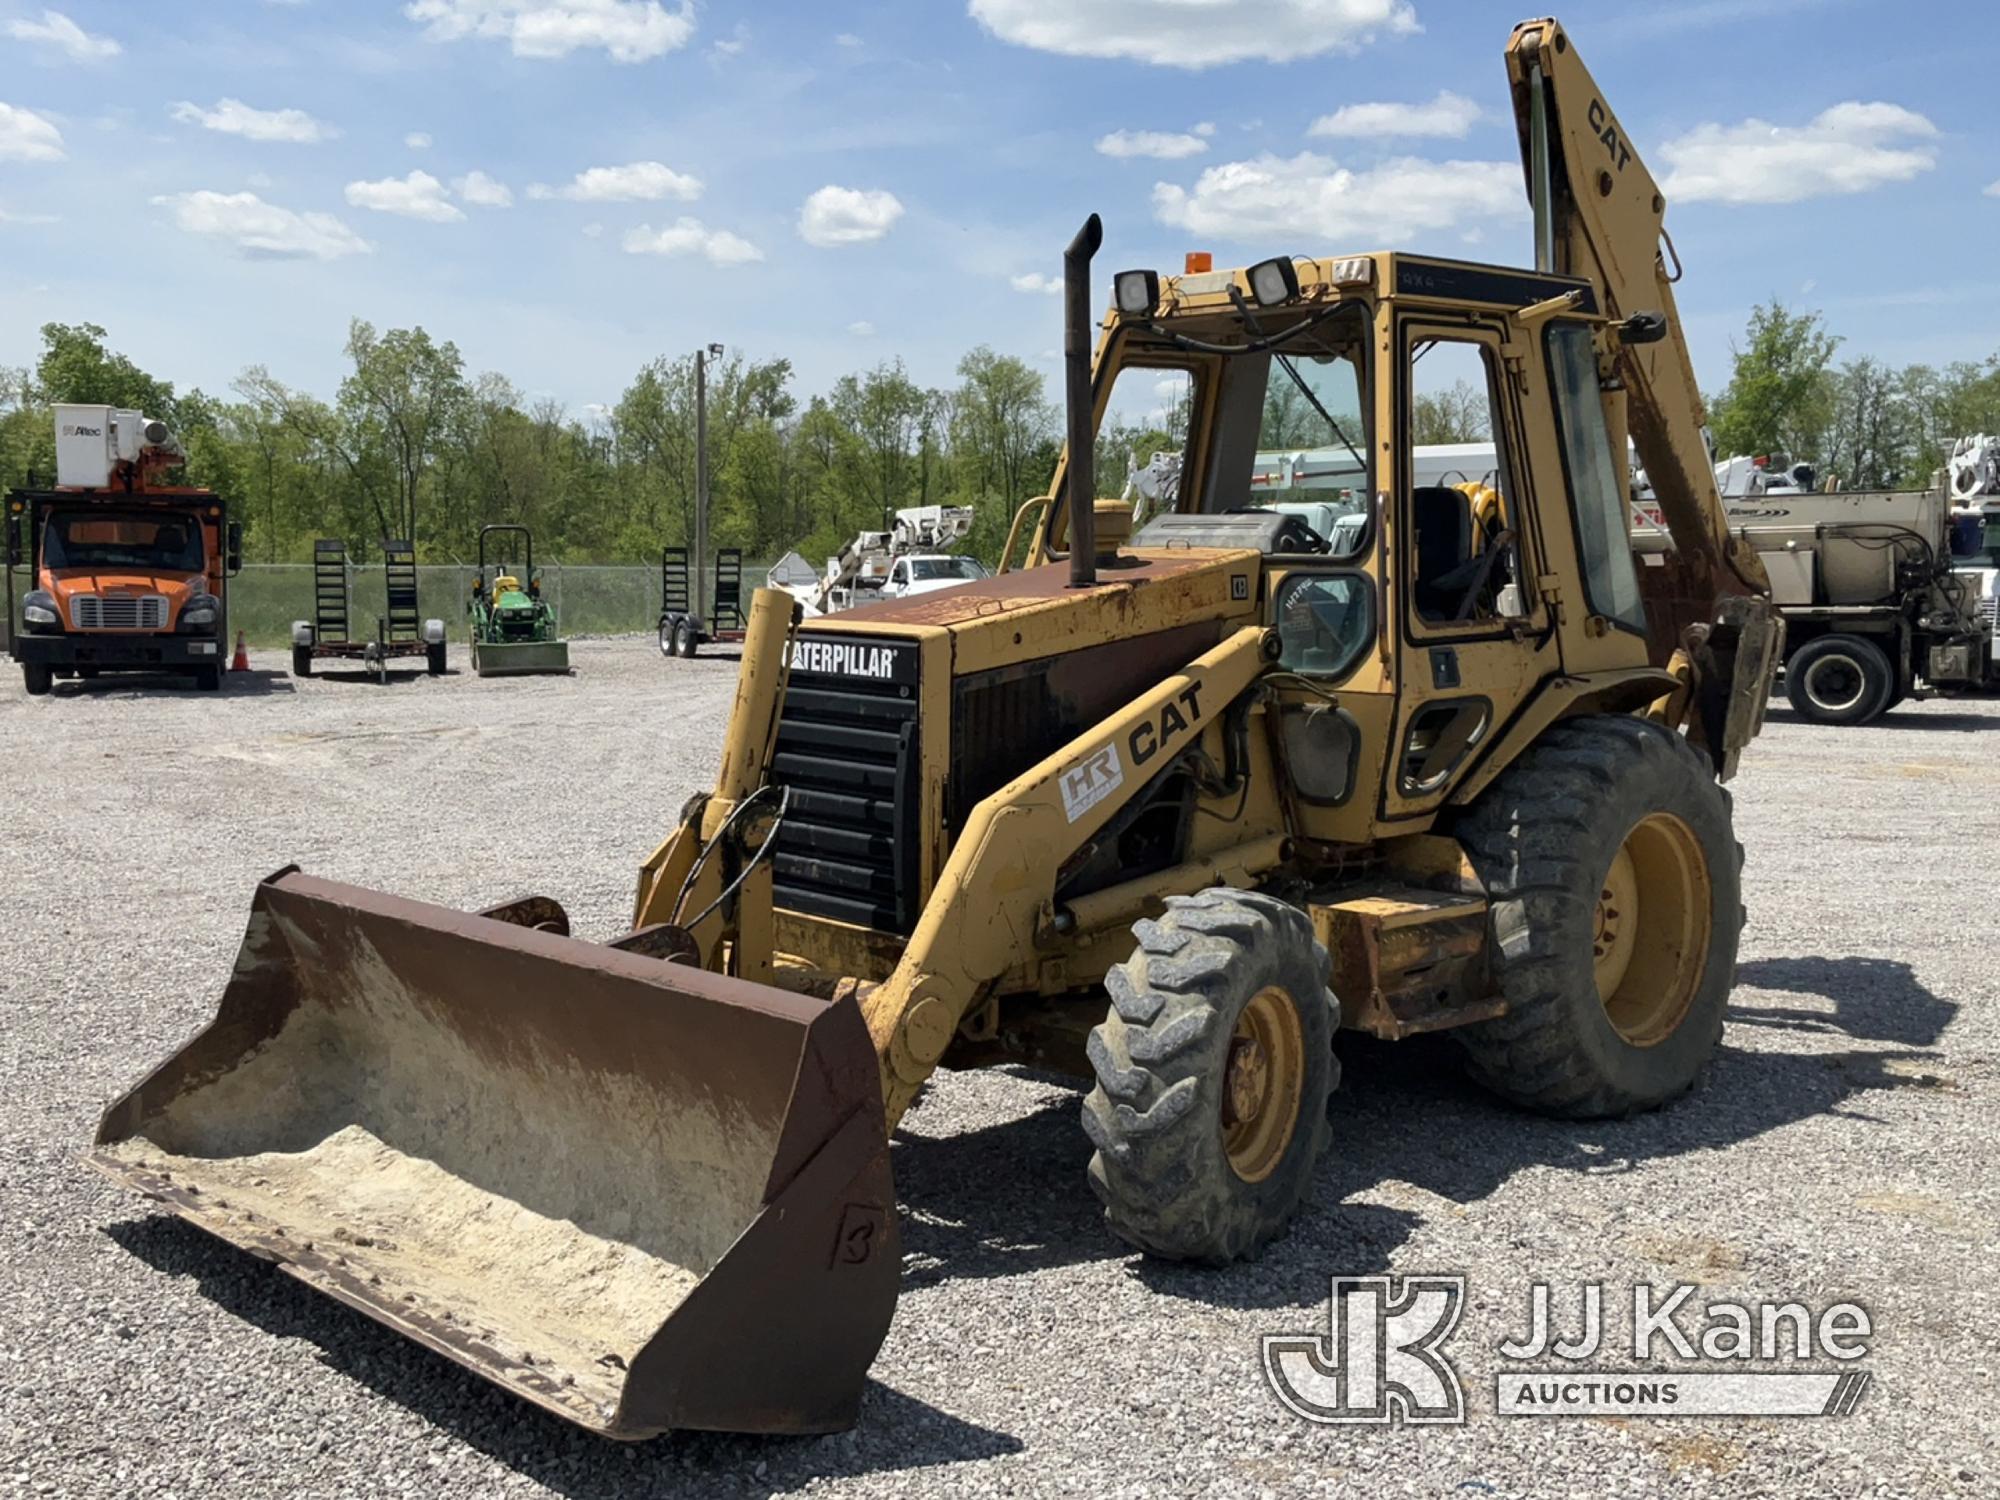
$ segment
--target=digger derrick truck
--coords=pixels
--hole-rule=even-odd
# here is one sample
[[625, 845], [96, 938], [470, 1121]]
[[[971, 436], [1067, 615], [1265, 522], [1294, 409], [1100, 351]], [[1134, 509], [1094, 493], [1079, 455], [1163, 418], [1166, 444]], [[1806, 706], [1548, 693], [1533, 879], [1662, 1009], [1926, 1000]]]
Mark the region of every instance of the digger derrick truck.
[[[1660, 244], [1662, 199], [1557, 23], [1520, 26], [1506, 54], [1538, 230], [1533, 270], [1375, 252], [1176, 277], [1123, 273], [1093, 342], [1089, 268], [1102, 231], [1093, 216], [1065, 256], [1066, 455], [1054, 491], [1016, 516], [1028, 563], [988, 580], [801, 624], [788, 595], [756, 592], [719, 777], [640, 868], [631, 930], [605, 946], [577, 940], [547, 897], [467, 915], [284, 871], [264, 882], [216, 1021], [105, 1114], [89, 1162], [206, 1228], [566, 1419], [620, 1439], [681, 1427], [813, 1432], [849, 1424], [895, 1303], [900, 1265], [889, 1139], [934, 1070], [1015, 1060], [1079, 1075], [1093, 1186], [1114, 1232], [1148, 1253], [1216, 1264], [1259, 1253], [1305, 1199], [1328, 1138], [1336, 1027], [1392, 1038], [1452, 1028], [1480, 1079], [1519, 1106], [1564, 1116], [1617, 1115], [1667, 1102], [1692, 1083], [1718, 1038], [1743, 912], [1726, 779], [1759, 726], [1780, 638], [1759, 567], [1723, 525]], [[1245, 510], [1265, 387], [1297, 376], [1364, 462], [1372, 523], [1339, 553], [1298, 517]], [[1407, 380], [1418, 351], [1443, 339], [1476, 346], [1500, 414], [1499, 529], [1472, 528], [1468, 494], [1410, 483]], [[1118, 371], [1157, 365], [1193, 374], [1189, 449], [1173, 510], [1128, 537], [1123, 505], [1096, 497], [1090, 453]], [[1641, 574], [1626, 539], [1628, 423], [1652, 473], [1677, 548]]]

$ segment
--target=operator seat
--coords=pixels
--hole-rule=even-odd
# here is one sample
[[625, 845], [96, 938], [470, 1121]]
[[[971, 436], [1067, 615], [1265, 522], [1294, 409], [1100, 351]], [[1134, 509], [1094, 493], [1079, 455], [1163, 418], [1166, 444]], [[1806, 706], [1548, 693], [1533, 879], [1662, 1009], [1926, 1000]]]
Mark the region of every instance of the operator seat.
[[1413, 490], [1411, 507], [1416, 560], [1413, 596], [1419, 615], [1424, 619], [1448, 621], [1457, 618], [1465, 585], [1463, 579], [1452, 577], [1473, 559], [1471, 499], [1458, 489], [1446, 487], [1420, 487]]

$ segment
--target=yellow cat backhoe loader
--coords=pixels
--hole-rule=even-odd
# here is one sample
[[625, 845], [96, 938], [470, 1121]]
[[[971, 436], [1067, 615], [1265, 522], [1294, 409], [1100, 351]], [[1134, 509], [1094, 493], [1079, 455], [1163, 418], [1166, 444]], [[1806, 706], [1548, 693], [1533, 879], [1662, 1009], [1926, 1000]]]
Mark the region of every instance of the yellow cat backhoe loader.
[[[1659, 191], [1555, 21], [1521, 25], [1506, 54], [1537, 236], [1532, 270], [1389, 252], [1267, 261], [1236, 272], [1121, 273], [1091, 345], [1092, 218], [1066, 255], [1067, 450], [1052, 496], [1024, 505], [1014, 528], [1026, 562], [988, 581], [801, 624], [783, 593], [756, 595], [719, 778], [641, 868], [631, 932], [604, 946], [576, 939], [555, 902], [535, 897], [471, 916], [283, 871], [262, 885], [217, 1019], [106, 1113], [89, 1162], [213, 1232], [561, 1416], [617, 1438], [682, 1427], [811, 1432], [848, 1424], [896, 1300], [899, 1259], [889, 1137], [933, 1070], [1013, 1061], [1075, 1072], [1109, 1228], [1149, 1254], [1218, 1263], [1257, 1254], [1301, 1204], [1327, 1140], [1337, 1027], [1388, 1038], [1452, 1028], [1479, 1079], [1519, 1106], [1562, 1115], [1624, 1115], [1688, 1089], [1718, 1039], [1743, 914], [1726, 779], [1760, 723], [1780, 638], [1758, 562], [1730, 538], [1699, 434], [1698, 398], [1674, 306]], [[1142, 526], [1094, 491], [1092, 447], [1120, 370], [1184, 376], [1193, 395], [1176, 499]], [[1331, 535], [1251, 499], [1251, 468], [1274, 391], [1352, 452], [1359, 502]], [[1456, 489], [1412, 483], [1412, 390], [1423, 360], [1450, 356], [1482, 371], [1498, 457], [1494, 471]], [[1672, 554], [1640, 566], [1628, 545], [1628, 429], [1673, 533]]]

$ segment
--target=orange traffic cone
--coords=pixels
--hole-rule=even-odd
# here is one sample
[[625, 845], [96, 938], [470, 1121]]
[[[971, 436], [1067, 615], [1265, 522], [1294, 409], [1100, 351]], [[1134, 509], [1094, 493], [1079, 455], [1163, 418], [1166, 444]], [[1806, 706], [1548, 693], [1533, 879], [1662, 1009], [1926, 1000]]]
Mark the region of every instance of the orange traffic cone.
[[234, 654], [229, 670], [233, 672], [247, 672], [251, 669], [243, 630], [238, 630]]

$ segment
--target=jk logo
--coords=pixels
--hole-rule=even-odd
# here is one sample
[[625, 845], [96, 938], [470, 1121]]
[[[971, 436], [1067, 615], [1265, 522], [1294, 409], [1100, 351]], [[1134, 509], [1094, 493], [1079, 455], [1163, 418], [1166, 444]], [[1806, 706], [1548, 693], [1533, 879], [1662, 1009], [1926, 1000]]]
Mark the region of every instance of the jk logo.
[[1465, 1421], [1464, 1397], [1458, 1371], [1439, 1349], [1453, 1331], [1464, 1307], [1464, 1277], [1413, 1275], [1399, 1279], [1385, 1276], [1333, 1277], [1328, 1332], [1323, 1335], [1266, 1335], [1261, 1342], [1264, 1375], [1280, 1402], [1307, 1421], [1329, 1424], [1364, 1423], [1461, 1424]]

